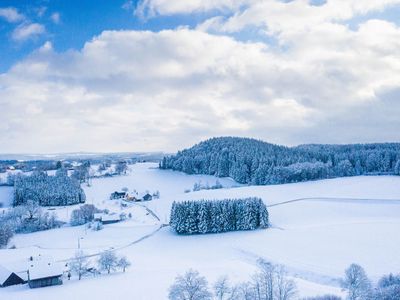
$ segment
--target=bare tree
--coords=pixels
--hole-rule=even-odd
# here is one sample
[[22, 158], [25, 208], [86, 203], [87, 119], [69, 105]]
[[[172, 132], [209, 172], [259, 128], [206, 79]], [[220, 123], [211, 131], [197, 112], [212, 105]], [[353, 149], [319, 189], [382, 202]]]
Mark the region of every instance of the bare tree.
[[187, 271], [184, 275], [180, 275], [175, 278], [175, 281], [169, 290], [169, 300], [208, 300], [212, 299], [212, 295], [208, 289], [208, 284], [206, 278], [202, 276], [200, 276], [199, 272], [191, 269], [192, 270]]
[[230, 296], [231, 290], [230, 286], [229, 285], [229, 281], [227, 276], [223, 276], [218, 279], [213, 286], [214, 290], [214, 293], [217, 298], [217, 299], [221, 300], [226, 299]]
[[232, 298], [229, 300], [250, 300], [257, 299], [255, 293], [254, 287], [252, 283], [250, 282], [245, 282], [235, 286], [233, 289], [235, 292], [234, 294], [232, 291]]
[[28, 200], [24, 206], [23, 204], [23, 206], [28, 217], [28, 219], [32, 219], [36, 218], [40, 215], [42, 211], [41, 208], [37, 202], [30, 200]]
[[280, 300], [288, 300], [293, 298], [296, 294], [296, 286], [293, 280], [288, 279], [287, 277], [287, 273], [283, 266], [279, 265], [275, 267], [275, 280], [276, 286], [274, 291], [275, 297], [275, 299]]
[[84, 252], [80, 250], [76, 252], [74, 257], [72, 261], [71, 261], [69, 265], [71, 270], [78, 275], [78, 279], [81, 280], [82, 276], [86, 274], [87, 273], [89, 268], [89, 264], [88, 259]]
[[253, 276], [253, 287], [256, 299], [265, 300], [288, 300], [293, 299], [296, 294], [296, 286], [293, 280], [287, 279], [287, 274], [283, 266], [279, 265], [275, 265], [271, 263], [261, 259], [258, 262], [259, 267], [259, 271]]
[[356, 264], [351, 264], [345, 271], [345, 277], [342, 282], [342, 287], [347, 290], [348, 290], [348, 294], [347, 299], [352, 300], [366, 300], [371, 292], [371, 283], [366, 274], [364, 270], [360, 265]]
[[119, 268], [120, 267], [123, 271], [124, 273], [126, 269], [130, 266], [131, 266], [131, 264], [128, 259], [124, 256], [119, 259], [117, 264]]
[[118, 263], [118, 259], [114, 252], [110, 251], [105, 251], [100, 254], [100, 257], [98, 261], [100, 269], [102, 270], [106, 270], [108, 274], [116, 269]]

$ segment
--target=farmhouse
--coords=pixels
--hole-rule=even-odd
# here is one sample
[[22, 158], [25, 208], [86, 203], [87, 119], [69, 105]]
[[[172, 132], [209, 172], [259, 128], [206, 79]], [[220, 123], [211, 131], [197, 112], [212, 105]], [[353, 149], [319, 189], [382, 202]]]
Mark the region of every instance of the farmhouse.
[[26, 282], [20, 276], [13, 272], [9, 270], [2, 266], [0, 266], [0, 287], [5, 287], [18, 284], [22, 284]]
[[45, 260], [38, 260], [36, 261], [31, 261], [28, 268], [28, 283], [30, 288], [36, 288], [56, 285], [60, 285], [63, 283], [62, 278], [63, 273], [63, 269], [62, 265], [51, 261]]
[[105, 225], [108, 224], [116, 223], [122, 220], [118, 214], [111, 214], [99, 213], [95, 213], [94, 216], [94, 221], [96, 221], [100, 222]]
[[117, 199], [119, 199], [126, 198], [127, 194], [126, 192], [118, 192], [116, 191], [110, 195], [110, 200]]

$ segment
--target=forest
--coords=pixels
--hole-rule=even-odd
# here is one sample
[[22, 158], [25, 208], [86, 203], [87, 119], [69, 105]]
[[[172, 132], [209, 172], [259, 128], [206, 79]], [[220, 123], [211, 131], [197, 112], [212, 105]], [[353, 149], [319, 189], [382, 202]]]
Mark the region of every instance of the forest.
[[353, 144], [343, 145], [310, 144], [291, 147], [277, 145], [254, 139], [235, 137], [220, 137], [203, 141], [188, 149], [183, 150], [174, 155], [164, 157], [160, 164], [160, 169], [170, 169], [184, 172], [188, 174], [207, 174], [222, 177], [230, 177], [240, 183], [247, 184], [261, 185], [287, 183], [348, 176], [365, 175], [400, 175], [400, 143]]
[[66, 170], [62, 169], [59, 169], [55, 176], [50, 176], [46, 173], [42, 171], [35, 171], [30, 175], [19, 174], [15, 177], [14, 188], [14, 196], [13, 205], [16, 206], [24, 204], [28, 201], [32, 201], [37, 203], [42, 206], [56, 206], [77, 204], [85, 202], [85, 194], [78, 181], [74, 178], [68, 177]]

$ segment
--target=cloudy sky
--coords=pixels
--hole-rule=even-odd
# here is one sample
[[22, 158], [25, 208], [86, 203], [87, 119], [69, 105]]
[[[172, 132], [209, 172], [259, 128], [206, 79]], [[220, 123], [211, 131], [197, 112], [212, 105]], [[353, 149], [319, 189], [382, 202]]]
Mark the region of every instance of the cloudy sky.
[[0, 0], [0, 153], [90, 151], [174, 151], [213, 136], [248, 136], [279, 144], [292, 145], [304, 143], [343, 143], [400, 141], [400, 0], [175, 0], [109, 1], [74, 0], [64, 1]]

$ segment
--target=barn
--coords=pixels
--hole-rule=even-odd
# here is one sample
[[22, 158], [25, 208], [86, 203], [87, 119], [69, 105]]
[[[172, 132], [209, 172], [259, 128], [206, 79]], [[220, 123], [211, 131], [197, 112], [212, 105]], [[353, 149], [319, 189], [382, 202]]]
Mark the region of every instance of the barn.
[[5, 287], [18, 284], [22, 284], [26, 282], [20, 277], [20, 276], [13, 272], [2, 266], [0, 266], [0, 287]]
[[152, 195], [148, 193], [146, 193], [142, 195], [141, 196], [140, 198], [144, 201], [148, 201], [152, 200]]
[[62, 278], [63, 273], [63, 269], [62, 265], [57, 263], [45, 260], [41, 260], [37, 261], [32, 261], [29, 266], [28, 271], [28, 283], [30, 288], [36, 288], [56, 285], [60, 285], [63, 283]]

